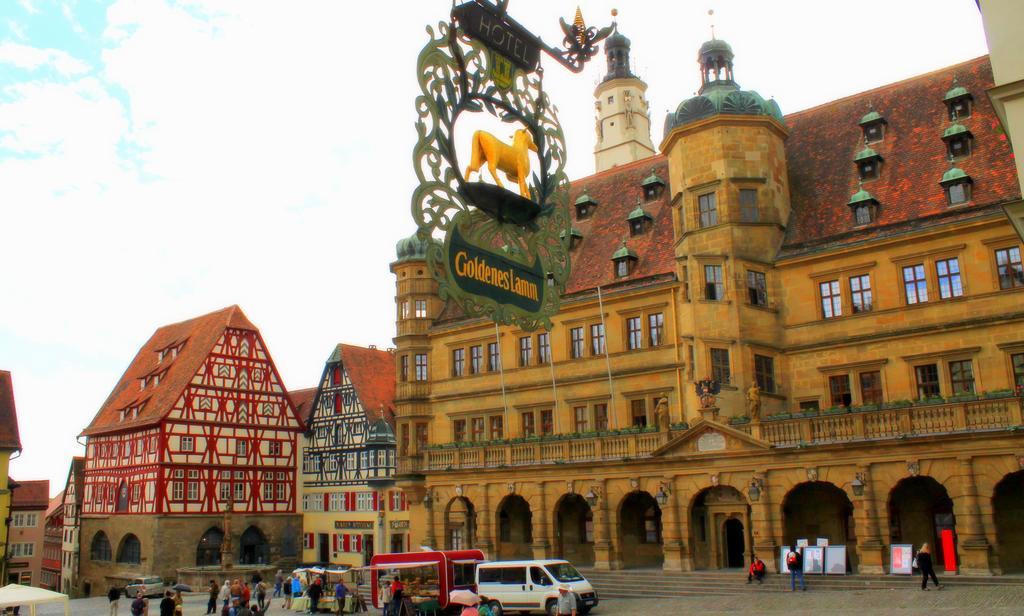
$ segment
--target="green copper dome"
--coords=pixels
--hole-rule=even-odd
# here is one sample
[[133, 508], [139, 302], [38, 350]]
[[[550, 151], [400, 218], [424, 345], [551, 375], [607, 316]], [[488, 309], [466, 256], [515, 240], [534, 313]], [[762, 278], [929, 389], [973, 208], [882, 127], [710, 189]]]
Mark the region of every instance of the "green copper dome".
[[944, 102], [948, 102], [953, 100], [967, 96], [971, 96], [969, 91], [962, 86], [956, 85], [948, 91], [947, 91], [943, 99]]
[[962, 182], [970, 182], [972, 181], [969, 175], [961, 169], [956, 166], [952, 167], [943, 174], [940, 184], [944, 185]]
[[872, 109], [866, 114], [861, 118], [858, 124], [862, 126], [880, 121], [885, 122], [884, 117], [878, 112]]
[[650, 185], [657, 184], [664, 186], [665, 182], [658, 176], [652, 167], [651, 174], [644, 179], [641, 183], [641, 187], [646, 187]]
[[854, 162], [860, 162], [865, 160], [874, 159], [881, 159], [882, 157], [873, 149], [869, 147], [865, 147], [864, 149], [857, 153], [854, 159]]
[[732, 48], [725, 40], [717, 39], [712, 39], [703, 43], [700, 48], [698, 54], [698, 60], [702, 59], [707, 55], [721, 55], [731, 59], [734, 55]]
[[652, 219], [652, 217], [640, 204], [627, 216], [627, 221], [632, 221], [638, 219], [645, 218]]
[[863, 189], [861, 189], [852, 196], [847, 205], [849, 206], [853, 206], [869, 202], [879, 202], [869, 192]]
[[614, 252], [611, 258], [614, 261], [625, 258], [630, 258], [637, 259], [637, 253], [631, 249], [627, 247], [625, 243], [623, 242], [619, 249]]
[[373, 422], [366, 437], [365, 444], [370, 445], [394, 445], [396, 441], [394, 433], [389, 423], [385, 419], [381, 418]]
[[[420, 261], [424, 260], [428, 244], [423, 242], [416, 233], [397, 242], [396, 247], [397, 262], [416, 261]], [[430, 242], [436, 242], [436, 240], [431, 239]]]
[[962, 125], [958, 123], [955, 123], [950, 126], [944, 130], [942, 138], [945, 140], [946, 139], [952, 138], [962, 134], [970, 134], [970, 132], [967, 128]]

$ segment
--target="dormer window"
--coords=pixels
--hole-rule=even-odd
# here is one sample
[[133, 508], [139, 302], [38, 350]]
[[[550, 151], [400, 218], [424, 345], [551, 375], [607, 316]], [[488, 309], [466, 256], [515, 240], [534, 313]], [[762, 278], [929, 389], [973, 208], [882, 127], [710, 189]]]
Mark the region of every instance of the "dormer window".
[[966, 204], [971, 200], [971, 196], [973, 181], [968, 174], [958, 167], [953, 166], [944, 174], [940, 182], [946, 194], [948, 204], [952, 206]]
[[641, 206], [638, 199], [637, 207], [629, 214], [627, 220], [631, 236], [636, 236], [645, 233], [650, 227], [653, 219], [649, 213]]
[[563, 230], [560, 234], [560, 238], [565, 241], [568, 235], [568, 247], [570, 251], [576, 249], [584, 237], [580, 231], [573, 227], [567, 232]]
[[588, 193], [585, 190], [584, 193], [575, 200], [576, 216], [577, 220], [582, 220], [590, 217], [598, 204], [594, 199], [590, 197]]
[[973, 138], [972, 133], [965, 127], [958, 123], [954, 123], [944, 131], [942, 138], [947, 147], [947, 153], [950, 158], [957, 159], [965, 157], [970, 155]]
[[883, 159], [875, 150], [869, 147], [866, 147], [856, 155], [854, 161], [857, 166], [860, 180], [865, 181], [876, 179], [879, 177], [880, 166]]
[[865, 143], [873, 143], [883, 141], [886, 122], [883, 116], [876, 111], [872, 110], [869, 113], [862, 117], [859, 123], [862, 129]]
[[956, 84], [956, 80], [954, 77], [954, 87], [947, 92], [943, 100], [946, 105], [950, 120], [955, 122], [959, 119], [962, 119], [970, 117], [972, 110], [973, 97], [967, 89]]
[[652, 167], [650, 175], [641, 182], [641, 186], [644, 194], [645, 201], [650, 201], [660, 197], [665, 187], [665, 182], [656, 174], [654, 169]]
[[619, 249], [612, 255], [612, 259], [614, 267], [614, 273], [617, 278], [624, 278], [628, 276], [633, 272], [638, 261], [637, 254], [626, 246], [624, 241]]
[[861, 226], [869, 224], [876, 219], [878, 202], [868, 191], [861, 189], [853, 195], [847, 205], [851, 208], [854, 216], [855, 226]]

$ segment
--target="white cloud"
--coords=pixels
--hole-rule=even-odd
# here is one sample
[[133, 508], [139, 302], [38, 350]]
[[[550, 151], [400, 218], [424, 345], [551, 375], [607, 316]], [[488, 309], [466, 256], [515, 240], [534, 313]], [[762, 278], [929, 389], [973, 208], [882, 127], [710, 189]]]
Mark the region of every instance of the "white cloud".
[[3, 42], [0, 46], [0, 63], [10, 64], [20, 69], [35, 70], [45, 66], [51, 67], [63, 76], [72, 76], [87, 73], [91, 69], [87, 63], [63, 51], [56, 49], [43, 49], [17, 43]]

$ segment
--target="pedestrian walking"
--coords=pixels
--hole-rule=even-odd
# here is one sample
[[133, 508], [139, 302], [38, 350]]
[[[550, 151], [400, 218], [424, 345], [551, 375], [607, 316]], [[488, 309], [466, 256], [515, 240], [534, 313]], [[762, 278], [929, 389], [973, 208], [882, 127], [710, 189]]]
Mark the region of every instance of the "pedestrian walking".
[[142, 591], [140, 590], [131, 604], [130, 609], [132, 616], [143, 616], [148, 609], [148, 602], [143, 595]]
[[282, 570], [278, 569], [275, 575], [275, 584], [274, 591], [271, 598], [277, 598], [282, 596], [282, 591], [283, 583], [284, 579]]
[[929, 545], [924, 543], [915, 558], [916, 565], [922, 575], [921, 590], [928, 590], [927, 585], [928, 578], [931, 577], [937, 589], [941, 589], [942, 587], [938, 580], [934, 571], [933, 563]]
[[334, 588], [334, 593], [336, 604], [336, 612], [339, 616], [344, 613], [344, 606], [346, 597], [348, 593], [347, 588], [341, 579], [339, 579]]
[[160, 616], [174, 616], [174, 612], [176, 606], [172, 591], [167, 591], [159, 604]]
[[404, 592], [404, 586], [397, 574], [396, 574], [390, 586], [391, 601], [390, 603], [391, 607], [389, 612], [391, 616], [400, 616]]
[[208, 593], [208, 603], [206, 615], [214, 614], [216, 610], [216, 607], [221, 588], [220, 590], [214, 579], [209, 580]]
[[307, 588], [307, 596], [309, 600], [309, 614], [315, 614], [318, 612], [318, 602], [323, 593], [323, 587], [319, 578], [318, 578]]
[[109, 610], [110, 608], [110, 616], [118, 616], [119, 602], [121, 591], [115, 586], [111, 586], [108, 590], [107, 596], [110, 603]]
[[262, 580], [256, 584], [256, 600], [258, 605], [261, 612], [265, 611], [267, 600], [267, 588], [266, 584]]
[[391, 587], [384, 576], [380, 576], [380, 583], [379, 594], [381, 597], [381, 603], [383, 607], [382, 612], [382, 616], [390, 616], [392, 598], [391, 591]]
[[801, 588], [801, 591], [806, 591], [806, 585], [803, 572], [803, 556], [801, 551], [794, 545], [790, 549], [786, 556], [786, 564], [791, 576], [791, 591], [795, 592], [796, 588], [796, 580], [799, 579]]
[[231, 588], [229, 580], [225, 580], [224, 584], [221, 587], [217, 597], [222, 603], [222, 608], [227, 608], [230, 606], [231, 592]]
[[766, 564], [755, 555], [752, 555], [752, 559], [748, 574], [748, 578], [747, 583], [749, 584], [756, 579], [758, 584], [762, 584], [766, 573]]
[[283, 579], [282, 584], [283, 603], [282, 607], [286, 610], [290, 610], [292, 602], [292, 581], [290, 577]]
[[558, 587], [559, 594], [556, 606], [556, 611], [559, 616], [577, 616], [577, 609], [576, 598], [569, 586], [563, 584]]
[[183, 607], [183, 597], [180, 590], [175, 590], [174, 594], [172, 598], [176, 607]]
[[248, 583], [247, 583], [242, 586], [241, 597], [241, 607], [248, 608], [252, 594], [252, 591]]

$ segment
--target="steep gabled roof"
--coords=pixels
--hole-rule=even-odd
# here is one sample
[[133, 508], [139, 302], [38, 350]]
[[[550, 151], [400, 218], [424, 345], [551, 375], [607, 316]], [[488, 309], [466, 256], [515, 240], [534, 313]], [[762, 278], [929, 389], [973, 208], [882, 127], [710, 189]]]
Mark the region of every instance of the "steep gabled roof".
[[[791, 132], [785, 145], [790, 182], [792, 212], [780, 256], [798, 254], [823, 247], [851, 243], [916, 228], [922, 225], [955, 220], [987, 212], [989, 206], [1021, 198], [1010, 147], [1000, 130], [998, 120], [985, 93], [993, 84], [989, 58], [985, 56], [785, 116]], [[974, 181], [971, 205], [950, 208], [939, 182], [949, 167], [943, 131], [952, 124], [943, 98], [956, 76], [958, 84], [974, 94], [971, 117], [958, 119], [973, 134], [974, 142], [971, 155], [956, 162]], [[872, 107], [886, 122], [884, 139], [870, 146], [884, 159], [879, 178], [862, 184], [879, 202], [876, 221], [856, 231], [848, 202], [858, 190], [858, 172], [853, 160], [865, 148], [860, 120]]]
[[21, 449], [20, 437], [14, 395], [12, 377], [9, 371], [0, 370], [0, 448]]
[[[158, 328], [142, 347], [92, 421], [82, 434], [93, 435], [153, 425], [162, 420], [174, 405], [226, 328], [259, 331], [236, 304], [196, 318]], [[121, 410], [142, 404], [138, 417], [120, 420]], [[159, 383], [140, 388], [140, 379], [159, 374]], [[175, 356], [168, 355], [160, 360], [160, 351], [180, 347]]]
[[297, 416], [301, 418], [308, 424], [313, 401], [317, 392], [317, 388], [313, 387], [289, 391], [289, 395], [291, 399], [296, 412]]
[[[358, 398], [364, 409], [367, 419], [371, 424], [382, 417], [388, 421], [393, 421], [396, 374], [395, 362], [393, 353], [376, 349], [345, 344], [338, 344], [327, 361], [322, 382], [329, 377], [332, 366], [340, 362], [352, 383]], [[305, 415], [307, 426], [311, 424], [314, 412], [319, 404], [319, 389], [315, 389], [316, 394]]]
[[49, 493], [49, 480], [28, 480], [24, 481], [17, 481], [17, 486], [13, 491], [11, 507], [19, 509], [35, 509], [44, 510], [48, 507], [50, 502]]

